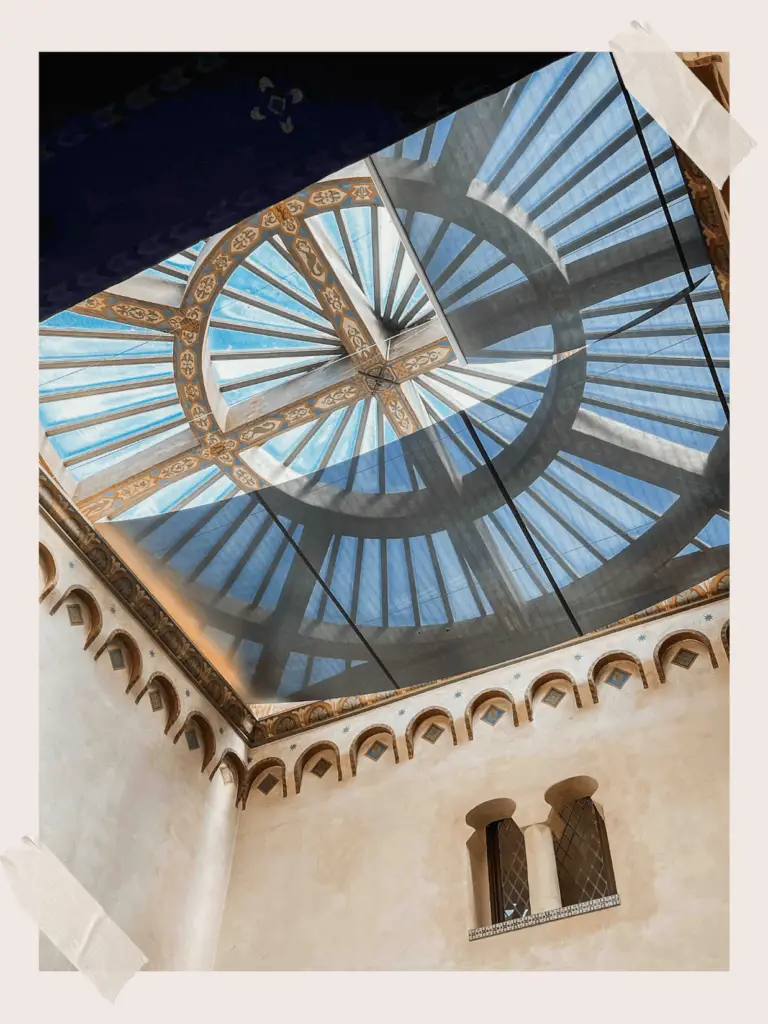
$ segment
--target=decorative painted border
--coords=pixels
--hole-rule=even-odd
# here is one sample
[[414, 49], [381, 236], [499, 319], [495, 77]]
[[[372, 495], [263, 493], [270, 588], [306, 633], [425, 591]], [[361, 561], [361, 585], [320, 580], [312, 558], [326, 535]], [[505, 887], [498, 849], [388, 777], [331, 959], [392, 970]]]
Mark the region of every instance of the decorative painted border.
[[209, 701], [245, 742], [250, 744], [257, 729], [256, 718], [230, 685], [156, 600], [142, 585], [139, 579], [98, 532], [93, 527], [41, 466], [39, 472], [39, 505], [43, 514], [101, 580], [105, 582], [139, 623], [143, 625], [194, 685]]
[[608, 896], [573, 905], [535, 914], [525, 918], [512, 920], [488, 926], [470, 929], [468, 933], [469, 941], [474, 941], [480, 939], [527, 928], [552, 921], [568, 918], [620, 905], [621, 901], [618, 894], [613, 894]]

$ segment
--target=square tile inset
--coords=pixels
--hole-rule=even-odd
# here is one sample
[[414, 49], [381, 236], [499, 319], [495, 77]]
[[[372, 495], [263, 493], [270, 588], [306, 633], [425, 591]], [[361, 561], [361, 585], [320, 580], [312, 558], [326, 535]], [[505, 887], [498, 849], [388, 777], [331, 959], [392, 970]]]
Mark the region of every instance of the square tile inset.
[[79, 604], [71, 604], [66, 606], [69, 617], [70, 625], [80, 625], [84, 624], [84, 621], [81, 608]]
[[565, 696], [565, 692], [552, 686], [542, 699], [542, 703], [547, 704], [552, 707], [557, 707]]
[[618, 668], [614, 668], [604, 681], [609, 684], [617, 688], [621, 689], [630, 677], [630, 673], [627, 672]]
[[268, 795], [277, 784], [279, 779], [273, 774], [268, 772], [257, 785], [257, 789], [264, 795]]
[[366, 756], [374, 761], [378, 761], [388, 748], [386, 744], [378, 740], [376, 740], [368, 749], [365, 754]]
[[119, 648], [112, 648], [109, 652], [110, 661], [113, 669], [116, 670], [121, 669], [125, 667], [125, 661], [123, 651]]
[[310, 770], [312, 774], [319, 778], [323, 777], [331, 767], [331, 763], [323, 757], [321, 757]]
[[672, 664], [682, 667], [685, 669], [689, 669], [698, 657], [698, 653], [685, 648], [681, 648], [672, 659]]
[[185, 736], [190, 750], [195, 750], [200, 748], [199, 740], [196, 732], [193, 728], [185, 732]]
[[505, 713], [505, 711], [497, 706], [492, 704], [487, 709], [480, 719], [493, 727]]
[[220, 772], [223, 780], [225, 784], [230, 784], [234, 782], [234, 776], [232, 771], [227, 764], [222, 764], [220, 768]]
[[444, 731], [444, 728], [439, 726], [435, 723], [432, 723], [423, 735], [424, 739], [433, 744], [437, 741]]
[[149, 694], [151, 707], [153, 711], [158, 711], [162, 710], [163, 706], [162, 696], [159, 690], [151, 690]]

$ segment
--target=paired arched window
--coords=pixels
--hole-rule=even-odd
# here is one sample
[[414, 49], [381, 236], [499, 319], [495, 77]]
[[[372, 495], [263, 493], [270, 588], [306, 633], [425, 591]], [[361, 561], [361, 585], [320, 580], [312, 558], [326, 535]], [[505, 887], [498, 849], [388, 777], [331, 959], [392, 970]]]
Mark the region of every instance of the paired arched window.
[[573, 800], [559, 810], [558, 834], [554, 838], [554, 847], [562, 906], [568, 906], [615, 894], [616, 887], [605, 825], [600, 811], [589, 796]]
[[496, 924], [513, 919], [526, 917], [531, 913], [526, 852], [523, 833], [512, 817], [490, 822], [486, 827], [486, 843], [492, 923]]

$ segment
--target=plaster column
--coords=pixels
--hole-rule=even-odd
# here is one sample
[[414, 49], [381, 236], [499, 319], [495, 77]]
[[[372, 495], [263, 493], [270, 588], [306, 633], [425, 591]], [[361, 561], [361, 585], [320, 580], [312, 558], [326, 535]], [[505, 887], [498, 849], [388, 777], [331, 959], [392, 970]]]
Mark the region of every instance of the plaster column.
[[527, 826], [524, 830], [531, 912], [533, 914], [560, 908], [561, 900], [552, 833], [548, 825], [544, 822]]

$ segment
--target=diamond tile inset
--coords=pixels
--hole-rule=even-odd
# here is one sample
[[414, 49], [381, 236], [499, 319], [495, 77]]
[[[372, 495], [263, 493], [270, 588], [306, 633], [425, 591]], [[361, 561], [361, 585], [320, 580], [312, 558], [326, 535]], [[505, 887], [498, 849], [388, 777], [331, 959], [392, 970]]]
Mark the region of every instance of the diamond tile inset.
[[125, 661], [123, 651], [119, 648], [112, 648], [109, 652], [110, 661], [113, 669], [116, 670], [121, 669], [125, 667]]
[[487, 709], [480, 719], [493, 727], [505, 713], [504, 710], [492, 704]]
[[444, 731], [444, 728], [439, 726], [435, 723], [432, 723], [423, 735], [424, 739], [433, 744], [437, 741]]
[[149, 694], [151, 707], [153, 711], [157, 711], [162, 710], [163, 706], [162, 696], [159, 690], [151, 690]]
[[257, 785], [257, 789], [265, 796], [269, 794], [278, 782], [277, 777], [271, 773], [267, 773]]
[[220, 772], [223, 780], [225, 784], [230, 784], [234, 782], [234, 776], [232, 771], [228, 765], [222, 764], [220, 768]]
[[698, 653], [685, 648], [681, 648], [672, 659], [672, 664], [688, 669], [690, 668], [698, 657]]
[[193, 728], [185, 732], [185, 736], [190, 750], [195, 750], [199, 748], [199, 740], [196, 732]]
[[630, 673], [615, 667], [606, 678], [605, 682], [617, 688], [621, 689], [630, 677]]
[[321, 757], [310, 770], [312, 774], [319, 778], [323, 777], [331, 767], [331, 763], [323, 757]]
[[378, 761], [388, 748], [386, 744], [378, 740], [369, 747], [364, 756], [366, 756], [374, 761]]
[[557, 707], [565, 696], [565, 692], [555, 687], [551, 687], [542, 699], [542, 703], [547, 704], [552, 707]]

